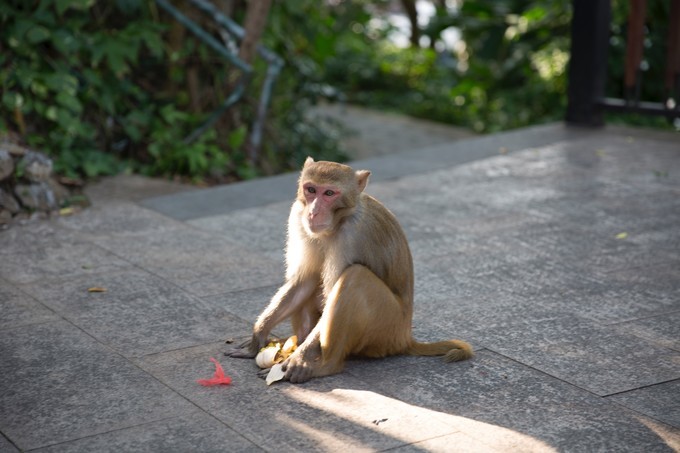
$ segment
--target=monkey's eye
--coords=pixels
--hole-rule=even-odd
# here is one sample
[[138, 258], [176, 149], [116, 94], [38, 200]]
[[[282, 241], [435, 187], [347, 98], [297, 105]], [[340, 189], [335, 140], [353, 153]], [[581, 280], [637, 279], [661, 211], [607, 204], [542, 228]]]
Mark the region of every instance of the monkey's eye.
[[335, 193], [333, 190], [326, 190], [324, 193], [324, 195], [330, 197], [336, 194]]
[[310, 187], [307, 188], [307, 191], [312, 194], [315, 194], [316, 193], [316, 189], [315, 188], [310, 186]]

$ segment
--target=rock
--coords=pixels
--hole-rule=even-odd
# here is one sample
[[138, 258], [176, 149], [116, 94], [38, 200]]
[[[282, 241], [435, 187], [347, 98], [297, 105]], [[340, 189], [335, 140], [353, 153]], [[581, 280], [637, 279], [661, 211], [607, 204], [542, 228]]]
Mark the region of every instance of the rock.
[[20, 157], [25, 155], [28, 151], [28, 149], [18, 144], [6, 141], [2, 141], [0, 144], [0, 149], [7, 151], [11, 155], [16, 157]]
[[20, 164], [24, 170], [24, 175], [30, 182], [43, 182], [48, 180], [51, 175], [53, 168], [53, 164], [51, 159], [42, 153], [34, 151], [28, 151], [21, 159]]
[[53, 177], [53, 160], [43, 153], [32, 150], [19, 144], [20, 137], [10, 134], [0, 134], [0, 230], [5, 229], [15, 223], [21, 223], [30, 219], [38, 219], [47, 218], [57, 211], [70, 199], [71, 195], [70, 191]]
[[4, 209], [8, 211], [13, 214], [18, 213], [21, 209], [21, 208], [15, 197], [12, 194], [1, 188], [0, 189], [0, 209]]
[[5, 209], [1, 208], [0, 209], [0, 225], [9, 224], [12, 220], [12, 213]]
[[13, 158], [8, 151], [4, 149], [0, 149], [0, 181], [1, 181], [9, 177], [13, 172], [15, 167], [14, 166]]
[[15, 188], [15, 194], [18, 198], [23, 206], [31, 210], [47, 212], [58, 209], [63, 199], [61, 193], [56, 193], [49, 181], [43, 181], [41, 182], [35, 182], [28, 184], [17, 184]]
[[69, 198], [71, 194], [69, 190], [64, 186], [58, 182], [55, 178], [48, 178], [47, 183], [50, 187], [57, 201], [58, 207], [61, 207], [65, 201]]

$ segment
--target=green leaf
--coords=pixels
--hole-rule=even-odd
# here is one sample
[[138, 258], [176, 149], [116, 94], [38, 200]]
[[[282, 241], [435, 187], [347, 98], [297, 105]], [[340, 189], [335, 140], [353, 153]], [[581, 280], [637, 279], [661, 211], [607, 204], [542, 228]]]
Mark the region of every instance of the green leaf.
[[95, 0], [55, 0], [56, 8], [59, 15], [63, 15], [65, 11], [69, 9], [84, 10], [89, 9], [95, 2]]
[[53, 91], [58, 93], [61, 92], [65, 92], [71, 95], [75, 95], [78, 88], [78, 82], [77, 78], [69, 74], [62, 72], [56, 72], [45, 76], [44, 81], [48, 88]]
[[52, 35], [52, 43], [58, 51], [67, 56], [69, 56], [77, 52], [80, 48], [80, 43], [74, 36], [71, 32], [65, 29], [60, 29], [55, 31]]
[[166, 122], [170, 124], [174, 124], [180, 122], [185, 122], [187, 119], [187, 114], [183, 112], [178, 110], [172, 105], [166, 105], [161, 109], [160, 113], [162, 117]]
[[228, 137], [228, 142], [231, 149], [235, 150], [240, 149], [243, 145], [245, 141], [247, 134], [247, 130], [246, 126], [241, 126], [230, 133]]
[[16, 108], [21, 108], [24, 104], [24, 99], [21, 93], [9, 91], [3, 93], [2, 100], [3, 104], [9, 109], [12, 110]]
[[82, 113], [83, 107], [78, 98], [66, 92], [61, 91], [57, 94], [56, 98], [56, 102], [62, 106], [68, 109], [72, 112], [77, 114]]
[[34, 45], [45, 41], [49, 39], [51, 34], [49, 30], [45, 27], [37, 25], [28, 30], [26, 35], [26, 39], [30, 44]]

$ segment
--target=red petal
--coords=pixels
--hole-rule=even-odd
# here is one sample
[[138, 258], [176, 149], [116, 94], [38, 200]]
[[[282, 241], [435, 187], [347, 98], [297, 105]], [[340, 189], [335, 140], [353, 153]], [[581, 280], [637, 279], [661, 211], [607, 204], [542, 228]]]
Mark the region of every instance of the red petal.
[[200, 379], [196, 382], [204, 386], [227, 385], [231, 383], [231, 378], [228, 376], [226, 376], [221, 365], [215, 358], [209, 358], [215, 365], [216, 369], [214, 375], [211, 379]]

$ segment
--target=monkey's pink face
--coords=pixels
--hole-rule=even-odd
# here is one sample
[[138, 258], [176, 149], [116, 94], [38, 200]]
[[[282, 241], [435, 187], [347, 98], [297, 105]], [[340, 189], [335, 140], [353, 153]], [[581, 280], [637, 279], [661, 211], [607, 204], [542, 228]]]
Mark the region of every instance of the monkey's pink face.
[[303, 218], [304, 225], [309, 232], [316, 234], [321, 233], [332, 227], [333, 223], [333, 214], [341, 194], [338, 188], [334, 186], [318, 185], [311, 183], [307, 183], [303, 185], [303, 189], [306, 202], [305, 214]]

